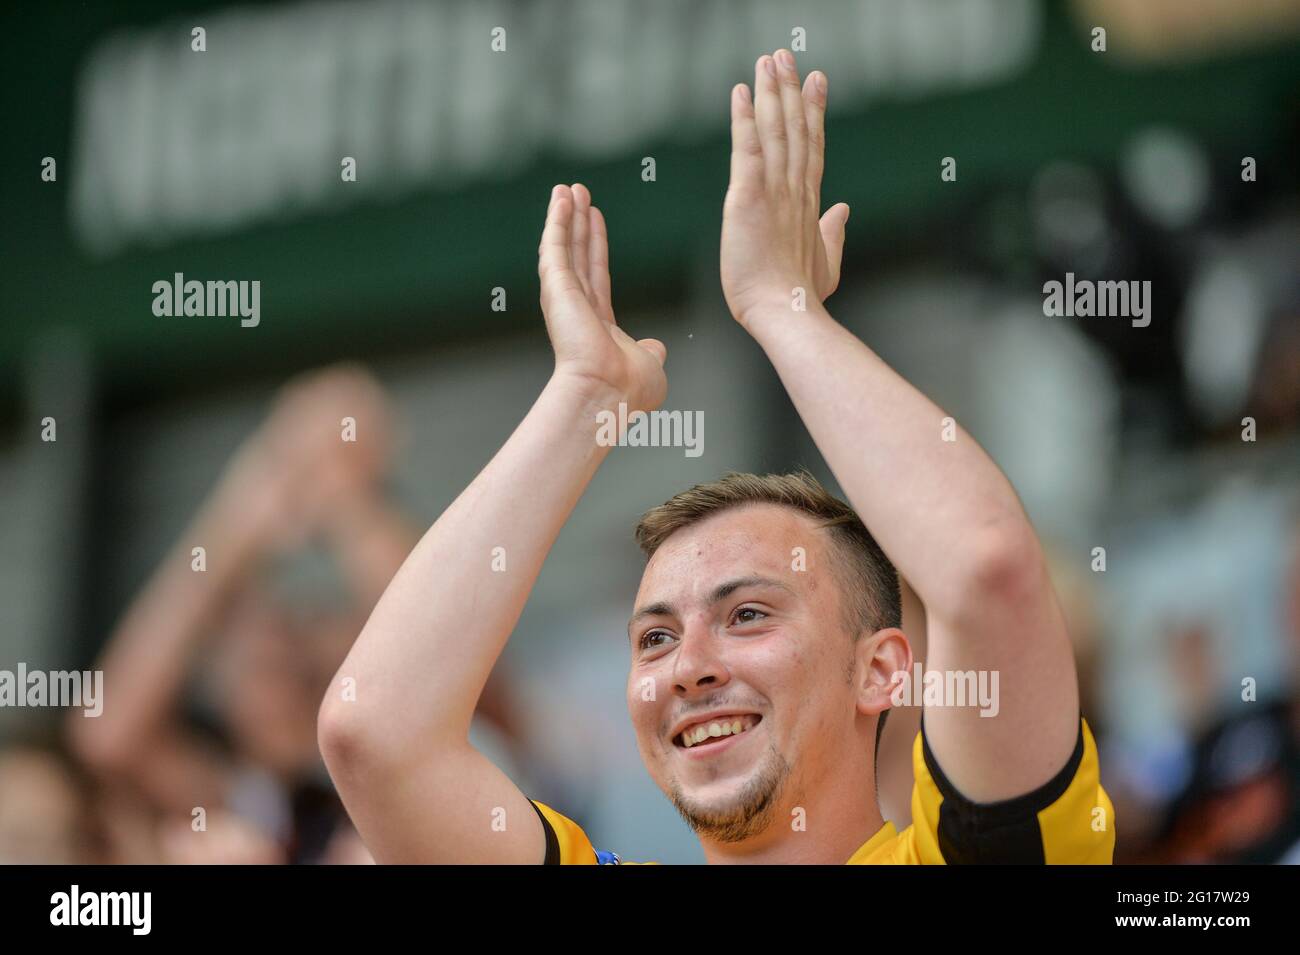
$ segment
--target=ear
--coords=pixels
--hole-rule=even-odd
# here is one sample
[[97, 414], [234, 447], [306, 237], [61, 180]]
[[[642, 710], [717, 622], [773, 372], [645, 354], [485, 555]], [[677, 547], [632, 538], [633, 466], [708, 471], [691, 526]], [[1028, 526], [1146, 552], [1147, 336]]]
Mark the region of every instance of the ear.
[[899, 686], [903, 675], [909, 672], [912, 666], [912, 652], [908, 639], [901, 629], [892, 627], [877, 631], [869, 636], [859, 638], [855, 651], [855, 682], [858, 712], [867, 715], [878, 715], [894, 706], [891, 696]]

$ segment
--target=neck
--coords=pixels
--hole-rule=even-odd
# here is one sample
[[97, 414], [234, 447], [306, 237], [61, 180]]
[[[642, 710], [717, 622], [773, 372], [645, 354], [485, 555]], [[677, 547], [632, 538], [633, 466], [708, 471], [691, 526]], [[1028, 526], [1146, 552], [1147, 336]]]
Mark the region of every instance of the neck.
[[739, 843], [722, 843], [702, 835], [701, 842], [708, 864], [843, 864], [885, 824], [876, 797], [874, 770], [869, 756], [864, 768], [858, 760], [847, 760], [834, 771], [806, 785], [789, 787], [780, 795], [768, 825], [763, 831]]

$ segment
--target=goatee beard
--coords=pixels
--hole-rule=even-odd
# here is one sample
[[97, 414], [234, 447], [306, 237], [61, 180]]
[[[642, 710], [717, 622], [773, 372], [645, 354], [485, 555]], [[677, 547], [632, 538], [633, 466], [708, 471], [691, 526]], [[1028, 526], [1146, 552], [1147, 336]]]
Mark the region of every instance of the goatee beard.
[[671, 782], [668, 793], [669, 799], [688, 825], [699, 837], [730, 844], [742, 842], [765, 831], [771, 823], [778, 799], [790, 775], [790, 766], [774, 746], [770, 746], [757, 770], [736, 795], [721, 805], [702, 805], [692, 802], [684, 795], [675, 779]]

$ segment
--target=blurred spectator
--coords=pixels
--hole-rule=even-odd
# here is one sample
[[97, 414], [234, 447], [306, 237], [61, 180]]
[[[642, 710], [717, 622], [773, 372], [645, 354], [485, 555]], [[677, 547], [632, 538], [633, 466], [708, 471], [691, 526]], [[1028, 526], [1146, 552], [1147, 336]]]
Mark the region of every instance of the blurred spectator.
[[[348, 366], [307, 375], [286, 387], [268, 420], [240, 449], [199, 514], [127, 611], [103, 652], [106, 705], [98, 720], [73, 715], [68, 724], [73, 750], [105, 785], [126, 788], [148, 807], [157, 823], [153, 849], [163, 862], [299, 862], [360, 858], [347, 818], [320, 764], [315, 731], [316, 708], [355, 633], [415, 540], [408, 525], [385, 500], [380, 488], [392, 447], [390, 416], [382, 391], [367, 374]], [[296, 614], [265, 586], [270, 561], [301, 549], [319, 535], [344, 569], [347, 598], [304, 616]], [[216, 724], [205, 732], [185, 717], [187, 693], [196, 670], [212, 700]], [[355, 422], [355, 440], [344, 440], [345, 418]]]
[[1246, 700], [1197, 735], [1191, 751], [1190, 780], [1169, 809], [1164, 830], [1144, 861], [1183, 863], [1300, 863], [1300, 526], [1297, 522], [1288, 568], [1285, 615], [1290, 641], [1289, 694], [1259, 701]]

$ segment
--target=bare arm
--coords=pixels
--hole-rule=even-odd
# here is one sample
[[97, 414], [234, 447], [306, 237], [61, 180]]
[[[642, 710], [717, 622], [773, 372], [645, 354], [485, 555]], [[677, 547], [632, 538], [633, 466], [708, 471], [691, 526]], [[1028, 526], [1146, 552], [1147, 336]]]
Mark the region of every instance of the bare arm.
[[[665, 397], [664, 347], [654, 340], [634, 341], [615, 324], [611, 306], [604, 221], [584, 187], [554, 189], [539, 253], [542, 307], [556, 358], [555, 373], [517, 429], [493, 459], [420, 540], [383, 595], [340, 670], [320, 710], [319, 737], [328, 768], [361, 835], [379, 862], [542, 862], [545, 842], [540, 822], [517, 786], [467, 742], [471, 717], [489, 675], [516, 624], [548, 551], [609, 449], [596, 444], [597, 413], [626, 401], [630, 410], [655, 408]], [[345, 699], [339, 688], [345, 679], [355, 680], [355, 699]]]
[[[924, 603], [927, 616], [927, 667], [932, 670], [986, 670], [999, 672], [1000, 708], [996, 718], [984, 718], [977, 707], [934, 708], [924, 715], [928, 740], [947, 776], [970, 799], [987, 802], [1022, 794], [1047, 781], [1068, 760], [1078, 733], [1077, 680], [1070, 646], [1037, 539], [1009, 482], [969, 434], [957, 426], [954, 441], [943, 440], [944, 412], [902, 378], [849, 331], [835, 322], [820, 303], [836, 286], [848, 209], [840, 203], [819, 219], [825, 89], [816, 73], [801, 87], [791, 54], [759, 59], [752, 102], [743, 85], [732, 92], [733, 158], [722, 235], [722, 279], [731, 312], [764, 348], [810, 432], [855, 509]], [[794, 288], [807, 289], [807, 311], [795, 310]]]

